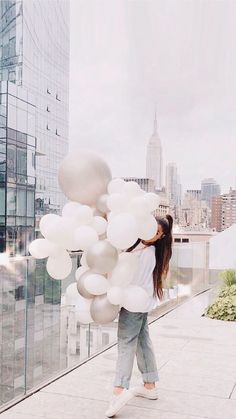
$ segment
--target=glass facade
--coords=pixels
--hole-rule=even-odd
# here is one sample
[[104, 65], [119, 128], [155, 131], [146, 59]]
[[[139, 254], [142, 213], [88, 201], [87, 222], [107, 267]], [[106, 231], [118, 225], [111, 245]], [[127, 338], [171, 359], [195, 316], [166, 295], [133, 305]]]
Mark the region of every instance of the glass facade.
[[[67, 153], [68, 147], [68, 125], [69, 65], [69, 1], [63, 0], [33, 0], [0, 0], [0, 81], [13, 81], [18, 86], [23, 86], [25, 94], [24, 101], [31, 103], [30, 96], [33, 95], [35, 107], [34, 113], [28, 106], [19, 106], [18, 100], [11, 97], [6, 109], [6, 97], [1, 96], [1, 122], [7, 109], [7, 116], [9, 127], [13, 127], [8, 133], [11, 141], [7, 151], [8, 181], [11, 185], [7, 186], [9, 204], [7, 208], [10, 225], [17, 225], [21, 222], [26, 225], [30, 218], [37, 218], [31, 227], [37, 227], [40, 219], [43, 214], [50, 212], [58, 213], [65, 202], [65, 198], [59, 188], [57, 176], [59, 164]], [[32, 170], [32, 178], [36, 179], [34, 196], [23, 188], [12, 186], [18, 183], [24, 185], [26, 177], [24, 166], [27, 160], [27, 175], [29, 179]], [[28, 138], [24, 137], [26, 120], [29, 134], [34, 130], [35, 143], [27, 145], [27, 154], [23, 145]], [[34, 169], [30, 163], [30, 146], [36, 147], [36, 160]], [[13, 239], [15, 233], [11, 230], [6, 230], [5, 237], [1, 231], [2, 242], [5, 238], [10, 243]], [[5, 198], [4, 190], [1, 190], [1, 198], [0, 217], [4, 217], [2, 203]], [[1, 138], [6, 138], [4, 131], [7, 125], [1, 123]], [[4, 170], [4, 158], [1, 154], [0, 165], [1, 174]], [[35, 199], [34, 215], [30, 202]], [[1, 148], [4, 156], [4, 146], [2, 141]], [[14, 131], [18, 131], [17, 137]], [[19, 197], [16, 202], [15, 196]]]
[[11, 82], [0, 82], [0, 119], [1, 117], [0, 128], [1, 132], [0, 139], [0, 195], [1, 199], [0, 208], [0, 252], [7, 251], [10, 255], [21, 254], [26, 254], [29, 242], [34, 238], [35, 218], [35, 161], [36, 148], [35, 139], [35, 118], [36, 110], [32, 96], [27, 94], [25, 90]]

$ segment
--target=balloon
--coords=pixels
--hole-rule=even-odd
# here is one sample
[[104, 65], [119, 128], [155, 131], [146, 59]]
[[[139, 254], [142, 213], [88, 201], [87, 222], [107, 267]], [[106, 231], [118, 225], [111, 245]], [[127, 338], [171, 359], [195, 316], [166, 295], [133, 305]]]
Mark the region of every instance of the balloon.
[[108, 280], [103, 276], [99, 274], [95, 274], [91, 271], [89, 271], [82, 275], [85, 277], [83, 278], [84, 284], [85, 289], [91, 294], [96, 295], [101, 295], [107, 292], [109, 285]]
[[133, 198], [129, 203], [128, 208], [127, 210], [133, 214], [139, 216], [144, 216], [149, 214], [150, 212], [148, 203], [145, 199], [145, 195], [143, 196], [138, 196]]
[[158, 229], [157, 222], [154, 216], [150, 215], [143, 217], [138, 217], [136, 218], [138, 227], [138, 235], [140, 239], [147, 240], [152, 239], [156, 234]]
[[62, 253], [57, 256], [49, 256], [46, 266], [48, 274], [53, 278], [59, 280], [66, 278], [70, 273], [72, 269], [72, 262], [70, 256], [65, 250], [64, 253]]
[[114, 305], [109, 302], [106, 294], [100, 296], [96, 296], [92, 301], [90, 311], [92, 319], [96, 322], [100, 324], [103, 324], [108, 323], [114, 320], [117, 316], [120, 308], [119, 305]]
[[94, 295], [87, 291], [87, 290], [84, 283], [85, 279], [88, 274], [88, 272], [86, 272], [82, 275], [81, 275], [77, 281], [77, 290], [79, 294], [83, 297], [87, 299], [90, 299], [94, 297]]
[[125, 183], [126, 183], [123, 179], [117, 178], [112, 180], [111, 180], [109, 184], [108, 185], [108, 190], [109, 194], [118, 193], [122, 193], [124, 189]]
[[136, 221], [134, 216], [128, 213], [121, 213], [110, 220], [108, 224], [107, 233], [107, 237], [111, 244], [119, 249], [124, 249], [128, 248], [136, 242], [138, 238], [138, 231]]
[[95, 243], [89, 247], [87, 251], [86, 260], [88, 265], [93, 271], [101, 274], [105, 274], [111, 272], [116, 265], [118, 260], [118, 254], [117, 249], [113, 246], [106, 240], [102, 240]]
[[57, 251], [62, 250], [58, 246], [51, 242], [46, 239], [36, 239], [31, 242], [29, 246], [29, 251], [32, 256], [37, 259], [41, 259], [46, 258], [51, 255], [54, 255]]
[[75, 242], [74, 233], [75, 226], [74, 219], [72, 218], [65, 217], [61, 217], [57, 216], [59, 217], [51, 223], [44, 226], [44, 236], [49, 240], [57, 244], [60, 243], [60, 245], [66, 249], [71, 250], [78, 250], [77, 243]]
[[125, 210], [127, 206], [127, 196], [124, 194], [118, 193], [114, 193], [110, 195], [107, 200], [107, 205], [111, 212], [112, 211], [120, 212], [125, 211]]
[[144, 195], [144, 199], [145, 199], [147, 203], [149, 208], [149, 212], [152, 212], [159, 208], [160, 200], [159, 196], [157, 194], [153, 193], [147, 193]]
[[96, 231], [99, 236], [103, 235], [106, 231], [107, 227], [107, 222], [103, 217], [99, 216], [94, 216], [96, 217], [93, 217], [92, 223], [91, 225]]
[[71, 283], [66, 289], [65, 295], [66, 299], [66, 304], [69, 305], [76, 305], [79, 296], [77, 288], [77, 283], [75, 282]]
[[132, 257], [128, 259], [120, 259], [119, 257], [119, 261], [118, 263], [112, 272], [109, 278], [110, 282], [112, 286], [117, 286], [124, 287], [130, 284], [132, 281], [137, 270], [138, 263], [136, 262], [138, 261], [137, 257]]
[[108, 205], [107, 207], [107, 203], [108, 195], [106, 194], [102, 194], [104, 195], [101, 195], [98, 199], [96, 203], [96, 207], [101, 213], [106, 214], [109, 210]]
[[142, 191], [140, 187], [137, 182], [131, 181], [127, 182], [125, 182], [124, 188], [124, 192], [128, 197], [132, 198], [134, 197], [142, 194]]
[[60, 216], [55, 214], [45, 214], [41, 219], [39, 224], [39, 228], [43, 236], [45, 236], [45, 231], [47, 231], [49, 225], [50, 227], [52, 224], [60, 219]]
[[65, 204], [62, 210], [62, 216], [69, 217], [75, 217], [80, 206], [81, 205], [77, 202], [69, 202]]
[[101, 195], [106, 193], [107, 186], [111, 179], [111, 172], [106, 162], [97, 154], [88, 150], [78, 149], [74, 149], [63, 160], [59, 167], [58, 181], [61, 189], [68, 199], [72, 201], [80, 202], [81, 204], [94, 205], [100, 196]]
[[98, 236], [97, 232], [90, 226], [79, 226], [75, 231], [75, 240], [77, 247], [77, 249], [81, 250], [85, 250], [99, 239]]
[[75, 277], [77, 281], [82, 275], [83, 274], [88, 271], [88, 267], [87, 267], [82, 266], [78, 267], [75, 273]]
[[90, 313], [90, 309], [92, 300], [89, 300], [79, 296], [79, 299], [77, 300], [76, 307], [76, 320], [83, 324], [88, 324], [93, 322], [93, 320]]
[[120, 304], [118, 305], [122, 304], [124, 294], [123, 293], [124, 290], [121, 287], [115, 286], [108, 289], [107, 294], [107, 298], [110, 303], [115, 305]]
[[122, 305], [125, 308], [129, 311], [134, 312], [145, 312], [146, 310], [149, 298], [148, 293], [141, 287], [133, 285], [129, 285], [128, 287], [124, 289], [124, 295]]
[[87, 205], [80, 205], [78, 209], [77, 210], [76, 215], [75, 213], [77, 225], [81, 225], [79, 226], [91, 224], [93, 220], [93, 210]]

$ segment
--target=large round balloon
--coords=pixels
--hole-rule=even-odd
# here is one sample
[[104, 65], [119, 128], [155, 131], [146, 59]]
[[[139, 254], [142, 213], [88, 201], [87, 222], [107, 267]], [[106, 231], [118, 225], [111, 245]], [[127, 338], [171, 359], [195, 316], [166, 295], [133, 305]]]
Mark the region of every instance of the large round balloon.
[[77, 281], [84, 273], [88, 271], [88, 267], [82, 266], [81, 266], [77, 268], [75, 273], [75, 277]]
[[112, 271], [116, 265], [118, 260], [118, 253], [117, 249], [113, 246], [106, 240], [98, 241], [89, 247], [87, 251], [86, 258], [87, 263], [90, 269], [97, 273], [104, 274]]
[[53, 214], [45, 214], [41, 219], [39, 225], [40, 230], [43, 236], [46, 237], [45, 233], [46, 233], [48, 229], [53, 223], [58, 221], [61, 217], [59, 215]]
[[80, 204], [77, 202], [69, 202], [65, 204], [62, 210], [62, 216], [69, 217], [76, 217], [79, 207], [80, 209]]
[[100, 213], [105, 214], [109, 211], [109, 209], [107, 205], [108, 194], [102, 194], [98, 199], [96, 203], [96, 207], [99, 212], [100, 210]]
[[150, 213], [151, 212], [156, 211], [154, 210], [158, 209], [160, 203], [160, 199], [158, 195], [150, 192], [151, 193], [146, 193], [144, 196], [144, 198], [148, 205]]
[[114, 193], [110, 195], [107, 200], [107, 204], [110, 210], [110, 211], [121, 212], [126, 210], [127, 206], [127, 196], [124, 194], [118, 193]]
[[108, 190], [109, 194], [118, 193], [122, 193], [124, 189], [125, 183], [125, 181], [124, 180], [119, 178], [114, 178], [116, 179], [112, 179], [110, 183], [108, 185]]
[[71, 250], [78, 250], [77, 244], [74, 237], [75, 223], [73, 218], [65, 217], [58, 217], [59, 218], [53, 220], [45, 225], [43, 229], [43, 235], [49, 240], [57, 244], [59, 244], [66, 249]]
[[124, 293], [124, 289], [120, 287], [116, 286], [115, 286], [108, 289], [107, 296], [108, 299], [111, 304], [117, 305], [121, 305], [123, 301]]
[[133, 285], [131, 285], [124, 289], [123, 299], [122, 302], [122, 306], [131, 312], [145, 312], [147, 309], [148, 302], [149, 298], [148, 293], [142, 287]]
[[92, 221], [91, 225], [95, 230], [99, 236], [100, 236], [106, 233], [107, 226], [107, 222], [103, 217], [99, 216], [94, 216]]
[[89, 300], [79, 296], [78, 300], [76, 302], [75, 312], [76, 312], [76, 320], [83, 324], [88, 324], [92, 322], [93, 322], [93, 320], [90, 313], [90, 309], [92, 300]]
[[86, 276], [84, 280], [84, 286], [86, 290], [90, 293], [94, 295], [101, 295], [107, 292], [109, 285], [109, 283], [107, 279], [103, 276], [99, 274], [94, 273], [90, 271], [85, 274]]
[[79, 149], [75, 149], [69, 153], [62, 162], [59, 168], [59, 173], [58, 177], [59, 183], [61, 189], [68, 199], [88, 205], [95, 205], [98, 199], [101, 195], [106, 193], [108, 184], [112, 178], [110, 169], [106, 162], [97, 154], [87, 150]]
[[72, 269], [72, 262], [69, 254], [65, 251], [62, 254], [62, 252], [56, 256], [49, 256], [48, 260], [46, 265], [47, 271], [51, 277], [58, 280], [65, 279], [70, 273]]
[[136, 242], [138, 238], [138, 231], [135, 217], [128, 213], [121, 213], [110, 220], [108, 224], [107, 233], [107, 237], [111, 244], [119, 249], [124, 249], [128, 248]]
[[77, 281], [77, 289], [79, 294], [83, 297], [87, 299], [90, 299], [94, 297], [94, 295], [87, 291], [87, 290], [84, 283], [87, 275], [88, 275], [88, 272], [86, 272], [80, 276]]
[[137, 260], [138, 262], [136, 255], [132, 255], [131, 253], [127, 253], [125, 254], [129, 257], [121, 258], [122, 253], [119, 257], [119, 261], [109, 277], [110, 282], [112, 286], [116, 286], [125, 287], [131, 283], [137, 270], [138, 265]]
[[77, 247], [77, 249], [82, 250], [86, 250], [94, 243], [98, 241], [98, 235], [94, 228], [90, 226], [81, 226], [76, 229], [74, 234], [75, 236], [75, 240]]
[[149, 240], [153, 238], [156, 235], [158, 226], [157, 227], [157, 222], [154, 216], [152, 215], [147, 215], [149, 216], [142, 217], [138, 217], [136, 218], [138, 227], [138, 232], [139, 238], [143, 239], [144, 240]]
[[30, 253], [34, 258], [41, 259], [45, 258], [51, 255], [55, 255], [59, 250], [59, 246], [58, 246], [54, 243], [50, 242], [49, 240], [40, 238], [41, 239], [36, 239], [31, 242], [29, 246], [29, 251]]
[[78, 300], [79, 296], [77, 288], [77, 284], [78, 283], [74, 282], [70, 284], [66, 289], [65, 295], [66, 299], [66, 304], [69, 305], [76, 305]]
[[93, 317], [94, 322], [101, 324], [105, 324], [113, 321], [117, 316], [119, 312], [120, 306], [118, 305], [114, 305], [109, 302], [106, 294], [100, 296], [96, 296], [92, 301], [90, 311], [92, 319]]

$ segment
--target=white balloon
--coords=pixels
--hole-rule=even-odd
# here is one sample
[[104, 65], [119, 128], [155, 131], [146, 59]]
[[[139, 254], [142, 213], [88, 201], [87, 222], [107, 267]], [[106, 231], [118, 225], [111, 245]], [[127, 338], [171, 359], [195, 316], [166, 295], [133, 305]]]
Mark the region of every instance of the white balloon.
[[109, 283], [107, 279], [103, 276], [99, 274], [94, 274], [92, 273], [86, 277], [84, 281], [84, 286], [86, 290], [90, 293], [94, 295], [101, 295], [106, 293], [108, 289], [109, 285]]
[[111, 211], [113, 212], [109, 212], [107, 215], [108, 224], [115, 216], [116, 216], [120, 214], [119, 212]]
[[45, 233], [47, 230], [52, 224], [60, 219], [60, 216], [55, 214], [45, 214], [41, 219], [39, 224], [39, 228], [43, 236], [46, 237], [45, 234]]
[[74, 282], [70, 284], [66, 289], [65, 295], [66, 299], [66, 304], [69, 305], [76, 305], [80, 296], [78, 292], [77, 285], [77, 284], [78, 283]]
[[108, 192], [109, 194], [118, 193], [122, 193], [125, 185], [125, 181], [123, 179], [117, 178], [116, 179], [112, 179], [108, 185]]
[[129, 197], [134, 197], [140, 195], [142, 195], [142, 191], [138, 183], [133, 181], [128, 181], [130, 182], [125, 182], [124, 189], [124, 193]]
[[76, 213], [76, 222], [78, 226], [87, 225], [91, 224], [93, 220], [93, 209], [87, 205], [80, 205]]
[[153, 193], [146, 193], [144, 196], [144, 198], [146, 201], [149, 208], [149, 212], [152, 212], [159, 208], [160, 200], [159, 196], [157, 194]]
[[114, 193], [110, 195], [109, 194], [107, 201], [107, 205], [110, 210], [111, 211], [120, 212], [125, 211], [125, 210], [127, 206], [127, 196], [124, 194], [118, 193]]
[[105, 161], [97, 154], [88, 150], [78, 149], [73, 149], [63, 160], [59, 168], [58, 179], [60, 187], [63, 192], [69, 200], [79, 202], [82, 204], [91, 205], [95, 205], [100, 195], [105, 194], [107, 190], [107, 186], [111, 179], [111, 172], [109, 167]]
[[103, 235], [106, 231], [107, 227], [107, 222], [103, 217], [99, 216], [94, 216], [96, 217], [93, 217], [92, 223], [91, 225], [96, 231], [99, 236]]
[[53, 255], [60, 250], [59, 246], [58, 246], [46, 239], [44, 239], [40, 238], [32, 241], [29, 246], [29, 251], [34, 258], [39, 259], [47, 258], [48, 256]]
[[79, 296], [79, 298], [76, 303], [76, 320], [83, 324], [88, 324], [93, 322], [93, 320], [90, 313], [90, 309], [92, 301], [92, 299], [86, 299], [81, 296]]
[[133, 214], [139, 216], [144, 216], [149, 214], [150, 212], [148, 203], [145, 199], [145, 194], [143, 197], [143, 195], [141, 196], [137, 196], [132, 199], [129, 203], [128, 207], [128, 211]]
[[121, 213], [113, 218], [108, 222], [107, 237], [111, 244], [119, 249], [124, 249], [128, 248], [136, 242], [138, 238], [138, 230], [136, 220], [134, 216], [128, 213]]
[[81, 250], [87, 250], [90, 245], [91, 247], [91, 245], [99, 240], [97, 232], [90, 226], [79, 226], [75, 231], [75, 239], [77, 246], [78, 249]]
[[108, 288], [107, 294], [107, 298], [110, 303], [115, 305], [119, 305], [123, 303], [122, 302], [124, 297], [124, 291], [121, 287], [115, 286], [114, 286], [109, 289]]
[[107, 206], [107, 204], [108, 194], [105, 194], [101, 195], [98, 199], [96, 203], [96, 209], [102, 213], [102, 214], [106, 214], [109, 210]]
[[116, 286], [125, 287], [131, 283], [137, 270], [138, 266], [138, 261], [137, 257], [133, 257], [131, 253], [126, 253], [126, 254], [131, 257], [126, 257], [128, 258], [122, 256], [123, 254], [119, 255], [119, 261], [118, 263], [112, 272], [109, 278], [109, 280], [112, 286]]
[[48, 258], [46, 266], [48, 274], [53, 278], [59, 280], [66, 278], [70, 273], [72, 269], [72, 262], [68, 252], [65, 251], [63, 255], [62, 253], [57, 257], [50, 256], [49, 258]]
[[62, 216], [69, 217], [76, 217], [78, 209], [80, 208], [80, 204], [77, 202], [72, 202], [72, 201], [65, 204], [62, 210]]
[[84, 272], [88, 271], [88, 267], [83, 266], [79, 266], [81, 267], [78, 267], [75, 273], [75, 277], [77, 281]]
[[141, 287], [133, 285], [131, 285], [124, 289], [124, 293], [122, 305], [126, 309], [131, 312], [144, 312], [146, 311], [149, 298], [148, 293]]
[[149, 240], [153, 238], [157, 233], [157, 228], [158, 230], [157, 223], [157, 222], [154, 216], [150, 215], [143, 217], [138, 217], [136, 218], [138, 227], [138, 237], [144, 240]]

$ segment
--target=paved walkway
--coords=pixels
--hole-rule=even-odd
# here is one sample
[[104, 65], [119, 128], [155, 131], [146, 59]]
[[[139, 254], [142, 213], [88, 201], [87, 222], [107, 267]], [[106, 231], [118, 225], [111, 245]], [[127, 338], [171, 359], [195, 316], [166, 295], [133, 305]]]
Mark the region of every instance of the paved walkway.
[[[159, 388], [159, 399], [154, 401], [134, 397], [120, 412], [116, 417], [127, 419], [200, 419], [204, 418], [225, 419], [236, 419], [236, 323], [213, 320], [201, 316], [208, 303], [208, 291], [187, 302], [150, 325], [150, 332], [154, 345], [159, 367], [160, 380], [158, 384]], [[1, 415], [1, 419], [105, 419], [104, 413], [106, 409], [114, 374], [117, 347], [115, 346], [38, 392]], [[140, 380], [138, 371], [135, 365], [133, 376], [133, 384]]]

